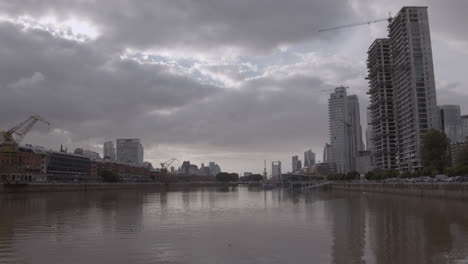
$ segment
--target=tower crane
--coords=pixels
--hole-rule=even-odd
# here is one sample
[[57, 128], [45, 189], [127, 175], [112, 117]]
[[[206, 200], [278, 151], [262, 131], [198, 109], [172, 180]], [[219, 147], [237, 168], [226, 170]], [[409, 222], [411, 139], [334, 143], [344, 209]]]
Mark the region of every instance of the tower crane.
[[41, 117], [37, 115], [33, 115], [27, 119], [10, 129], [6, 131], [0, 131], [0, 145], [8, 148], [13, 151], [20, 143], [25, 136], [27, 135], [37, 122], [41, 122], [46, 124], [50, 127], [50, 123], [45, 120]]
[[369, 25], [375, 23], [383, 22], [384, 21], [388, 21], [388, 23], [391, 23], [393, 19], [391, 15], [391, 13], [388, 18], [382, 19], [373, 20], [365, 22], [356, 23], [352, 24], [342, 25], [329, 28], [321, 29], [317, 31], [319, 32], [323, 32], [337, 30], [352, 27], [364, 25]]
[[161, 177], [162, 175], [163, 179], [167, 180], [166, 176], [168, 175], [167, 166], [170, 166], [173, 162], [177, 160], [178, 159], [172, 158], [170, 159], [165, 162], [161, 163], [161, 168], [160, 173], [161, 171]]
[[167, 161], [163, 163], [161, 163], [161, 169], [167, 169], [166, 165], [167, 166], [170, 166], [173, 162], [177, 160], [178, 159], [172, 158]]
[[[319, 91], [321, 92], [331, 92], [335, 91], [336, 88], [327, 88], [329, 89], [323, 89]], [[350, 89], [348, 88], [350, 87], [340, 86], [346, 89]]]

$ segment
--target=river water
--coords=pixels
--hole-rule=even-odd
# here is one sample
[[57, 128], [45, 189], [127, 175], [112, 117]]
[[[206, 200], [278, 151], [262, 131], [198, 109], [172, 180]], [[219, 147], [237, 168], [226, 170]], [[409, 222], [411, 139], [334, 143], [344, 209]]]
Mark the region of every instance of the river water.
[[166, 192], [165, 193], [131, 190], [88, 192], [5, 194], [0, 195], [0, 263], [220, 263], [449, 263], [468, 263], [468, 205], [460, 201], [353, 192], [312, 192], [308, 194], [287, 193], [279, 190], [263, 191], [239, 187], [240, 188], [198, 189]]

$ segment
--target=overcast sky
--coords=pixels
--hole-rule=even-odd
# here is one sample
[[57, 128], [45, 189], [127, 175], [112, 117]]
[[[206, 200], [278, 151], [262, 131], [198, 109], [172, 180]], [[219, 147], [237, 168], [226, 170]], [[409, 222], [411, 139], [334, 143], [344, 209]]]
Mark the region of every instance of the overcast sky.
[[438, 104], [461, 104], [462, 112], [468, 114], [468, 29], [468, 0], [287, 0], [126, 0], [78, 0], [74, 1], [40, 0], [0, 0], [0, 129], [7, 129], [32, 114], [39, 114], [52, 123], [50, 130], [39, 124], [23, 142], [58, 149], [62, 143], [70, 150], [79, 147], [102, 152], [103, 141], [119, 138], [141, 138], [145, 148], [145, 159], [156, 164], [173, 157], [197, 163], [215, 161], [226, 171], [242, 172], [246, 171], [261, 172], [266, 158], [269, 173], [272, 160], [282, 160], [284, 172], [291, 170], [291, 156], [297, 154], [303, 159], [303, 152], [311, 147], [321, 161], [323, 147], [328, 138], [327, 90], [341, 85], [350, 86], [349, 93], [358, 94], [364, 132], [366, 123], [365, 112], [368, 102], [366, 75], [366, 52], [373, 39], [386, 36], [386, 22], [323, 33], [316, 32], [321, 28], [388, 17], [389, 13], [396, 14], [403, 5], [424, 5], [429, 7], [438, 100]]

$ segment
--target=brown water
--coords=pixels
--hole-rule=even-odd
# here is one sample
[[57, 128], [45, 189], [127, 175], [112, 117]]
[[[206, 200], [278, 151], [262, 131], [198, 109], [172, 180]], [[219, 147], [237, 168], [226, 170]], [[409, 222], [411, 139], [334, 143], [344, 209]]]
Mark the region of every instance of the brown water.
[[245, 188], [227, 189], [203, 189], [162, 193], [133, 191], [78, 192], [0, 195], [0, 263], [468, 263], [468, 204], [458, 201], [427, 199], [365, 193], [329, 192], [316, 192], [308, 194], [292, 194], [276, 190], [263, 192]]

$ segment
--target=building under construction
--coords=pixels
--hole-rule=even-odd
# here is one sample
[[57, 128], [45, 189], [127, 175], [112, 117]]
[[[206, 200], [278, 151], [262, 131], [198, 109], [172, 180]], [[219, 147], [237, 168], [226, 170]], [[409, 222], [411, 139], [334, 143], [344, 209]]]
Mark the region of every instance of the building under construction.
[[386, 169], [392, 169], [396, 168], [396, 127], [394, 113], [395, 113], [394, 98], [394, 93], [392, 81], [392, 71], [390, 41], [388, 38], [382, 38], [374, 41], [368, 51], [368, 58], [367, 62], [368, 72], [369, 89], [370, 100], [371, 124], [373, 128], [372, 132], [370, 136], [370, 140], [373, 144], [373, 156], [374, 164], [377, 168]]

